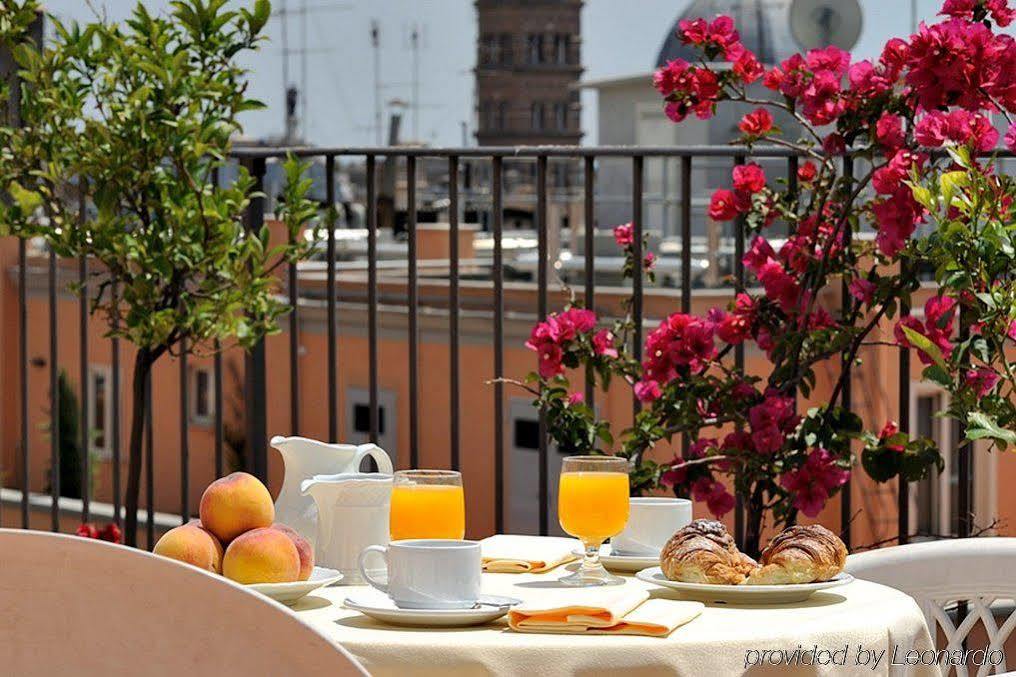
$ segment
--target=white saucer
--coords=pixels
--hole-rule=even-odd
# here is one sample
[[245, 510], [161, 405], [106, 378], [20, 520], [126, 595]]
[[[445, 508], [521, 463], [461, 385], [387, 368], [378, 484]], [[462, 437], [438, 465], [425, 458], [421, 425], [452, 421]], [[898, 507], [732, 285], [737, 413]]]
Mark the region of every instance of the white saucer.
[[398, 608], [388, 596], [376, 590], [366, 590], [352, 594], [344, 600], [344, 606], [362, 613], [381, 622], [397, 625], [429, 627], [462, 627], [483, 624], [497, 619], [505, 615], [511, 607], [522, 602], [516, 598], [488, 595], [481, 595], [479, 599], [482, 603], [471, 609], [430, 610]]
[[[628, 573], [637, 572], [647, 568], [659, 565], [659, 556], [637, 556], [614, 554], [610, 544], [601, 544], [599, 555], [601, 563], [609, 570]], [[572, 552], [581, 559], [585, 555], [581, 549]]]
[[292, 605], [309, 593], [319, 588], [336, 583], [343, 578], [342, 574], [336, 570], [328, 568], [315, 566], [308, 580], [285, 583], [266, 583], [248, 584], [246, 587], [284, 604]]
[[816, 592], [849, 584], [855, 579], [850, 574], [842, 573], [827, 581], [803, 584], [773, 585], [730, 585], [691, 583], [668, 580], [658, 566], [640, 571], [635, 575], [640, 580], [679, 591], [683, 597], [699, 601], [754, 605], [785, 604], [805, 601]]

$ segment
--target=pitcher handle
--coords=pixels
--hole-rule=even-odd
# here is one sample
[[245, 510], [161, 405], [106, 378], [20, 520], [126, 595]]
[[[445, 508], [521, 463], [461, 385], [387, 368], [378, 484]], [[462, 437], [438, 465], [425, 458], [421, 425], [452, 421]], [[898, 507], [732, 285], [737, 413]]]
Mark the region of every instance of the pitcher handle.
[[388, 474], [393, 473], [393, 466], [390, 458], [384, 450], [375, 444], [370, 443], [357, 446], [357, 452], [354, 458], [353, 467], [358, 471], [363, 459], [368, 456], [372, 457], [378, 466], [378, 472]]
[[386, 570], [388, 567], [388, 547], [380, 545], [371, 545], [364, 549], [360, 554], [358, 560], [358, 567], [361, 575], [368, 584], [386, 594], [388, 594], [388, 586], [370, 576], [366, 567], [366, 559], [372, 553], [376, 553], [380, 554], [385, 563]]

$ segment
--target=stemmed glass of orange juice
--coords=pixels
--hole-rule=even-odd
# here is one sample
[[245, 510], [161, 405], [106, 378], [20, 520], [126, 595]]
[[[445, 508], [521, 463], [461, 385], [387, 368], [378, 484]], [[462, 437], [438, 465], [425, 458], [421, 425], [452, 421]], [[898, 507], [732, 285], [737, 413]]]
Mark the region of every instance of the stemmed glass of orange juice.
[[464, 499], [461, 472], [447, 470], [401, 470], [394, 473], [390, 513], [390, 540], [419, 539], [463, 539], [465, 535]]
[[599, 552], [601, 543], [623, 531], [629, 516], [629, 493], [628, 462], [624, 458], [609, 456], [572, 456], [563, 459], [559, 485], [558, 510], [560, 525], [564, 531], [582, 541], [585, 551], [583, 563], [577, 571], [560, 579], [561, 583], [577, 586], [592, 586], [621, 584], [624, 580], [607, 572], [599, 560]]

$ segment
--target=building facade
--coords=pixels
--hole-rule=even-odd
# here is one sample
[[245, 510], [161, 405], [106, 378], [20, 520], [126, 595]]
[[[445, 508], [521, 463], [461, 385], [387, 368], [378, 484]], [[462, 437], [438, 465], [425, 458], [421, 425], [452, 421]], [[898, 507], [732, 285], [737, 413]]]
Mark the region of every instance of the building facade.
[[575, 145], [581, 141], [579, 92], [576, 88], [581, 74], [581, 0], [479, 0], [475, 3], [478, 20], [478, 38], [475, 80], [477, 115], [476, 138], [478, 145]]

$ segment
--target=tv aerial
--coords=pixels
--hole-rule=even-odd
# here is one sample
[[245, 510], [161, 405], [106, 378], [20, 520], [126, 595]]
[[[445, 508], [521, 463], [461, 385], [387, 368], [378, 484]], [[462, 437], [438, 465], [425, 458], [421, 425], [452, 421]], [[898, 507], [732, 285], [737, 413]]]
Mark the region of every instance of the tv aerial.
[[801, 50], [808, 50], [833, 45], [847, 51], [854, 47], [860, 35], [862, 24], [862, 12], [858, 0], [794, 0], [790, 8], [789, 14], [791, 33]]

